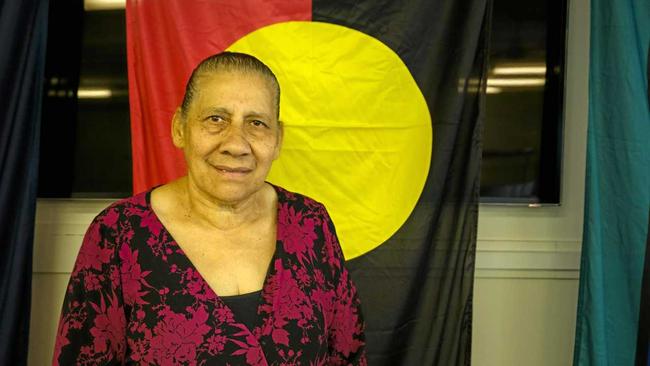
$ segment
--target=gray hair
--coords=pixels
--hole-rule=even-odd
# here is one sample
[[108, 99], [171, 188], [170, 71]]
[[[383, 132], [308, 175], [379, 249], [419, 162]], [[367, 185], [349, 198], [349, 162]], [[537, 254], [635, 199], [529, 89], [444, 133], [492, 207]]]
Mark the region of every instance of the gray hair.
[[252, 72], [268, 78], [275, 90], [276, 118], [279, 118], [280, 86], [275, 75], [269, 67], [254, 56], [244, 53], [224, 51], [208, 57], [198, 64], [193, 71], [187, 83], [183, 100], [181, 106], [181, 112], [184, 118], [197, 91], [196, 80], [201, 74], [208, 73], [215, 73], [219, 71], [235, 71]]

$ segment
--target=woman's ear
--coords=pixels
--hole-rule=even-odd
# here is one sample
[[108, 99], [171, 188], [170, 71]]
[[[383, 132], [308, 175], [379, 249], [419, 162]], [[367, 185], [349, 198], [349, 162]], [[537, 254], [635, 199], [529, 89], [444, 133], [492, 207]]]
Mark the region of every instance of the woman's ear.
[[279, 157], [284, 135], [284, 125], [282, 121], [278, 120], [278, 125], [277, 138], [276, 145], [274, 153], [274, 160], [278, 158]]
[[172, 139], [175, 146], [182, 149], [185, 145], [185, 131], [186, 121], [184, 117], [180, 107], [176, 109], [176, 110], [173, 116], [171, 129]]

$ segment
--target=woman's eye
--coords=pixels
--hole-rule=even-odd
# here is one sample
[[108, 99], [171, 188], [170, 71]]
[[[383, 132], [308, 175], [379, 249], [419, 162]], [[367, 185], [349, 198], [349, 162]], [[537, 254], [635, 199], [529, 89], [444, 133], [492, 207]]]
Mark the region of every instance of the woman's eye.
[[223, 122], [224, 120], [221, 116], [213, 115], [214, 116], [210, 116], [208, 119], [213, 122]]
[[255, 126], [256, 127], [264, 127], [268, 126], [263, 122], [258, 120], [254, 120], [250, 122], [252, 123], [251, 124]]

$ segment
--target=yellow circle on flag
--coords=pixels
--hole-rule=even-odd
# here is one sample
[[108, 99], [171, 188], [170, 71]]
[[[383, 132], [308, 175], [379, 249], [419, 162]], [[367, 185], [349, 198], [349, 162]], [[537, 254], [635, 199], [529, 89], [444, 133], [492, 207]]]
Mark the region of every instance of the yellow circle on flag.
[[345, 27], [328, 23], [296, 21], [279, 23], [255, 30], [231, 45], [228, 50], [252, 54], [268, 65], [275, 73], [281, 85], [280, 119], [286, 124], [281, 156], [273, 165], [268, 179], [275, 184], [307, 195], [325, 204], [336, 226], [339, 239], [346, 259], [357, 257], [377, 247], [391, 237], [404, 223], [417, 203], [428, 175], [432, 148], [432, 135], [430, 114], [423, 96], [408, 69], [397, 54], [378, 40], [361, 32]]

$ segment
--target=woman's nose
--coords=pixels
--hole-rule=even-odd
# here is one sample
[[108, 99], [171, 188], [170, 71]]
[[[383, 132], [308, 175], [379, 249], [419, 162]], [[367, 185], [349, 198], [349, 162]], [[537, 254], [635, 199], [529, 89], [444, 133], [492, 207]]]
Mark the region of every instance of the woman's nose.
[[222, 153], [234, 156], [240, 156], [249, 154], [251, 152], [250, 145], [247, 139], [242, 123], [231, 123], [222, 136], [223, 138], [220, 149]]

